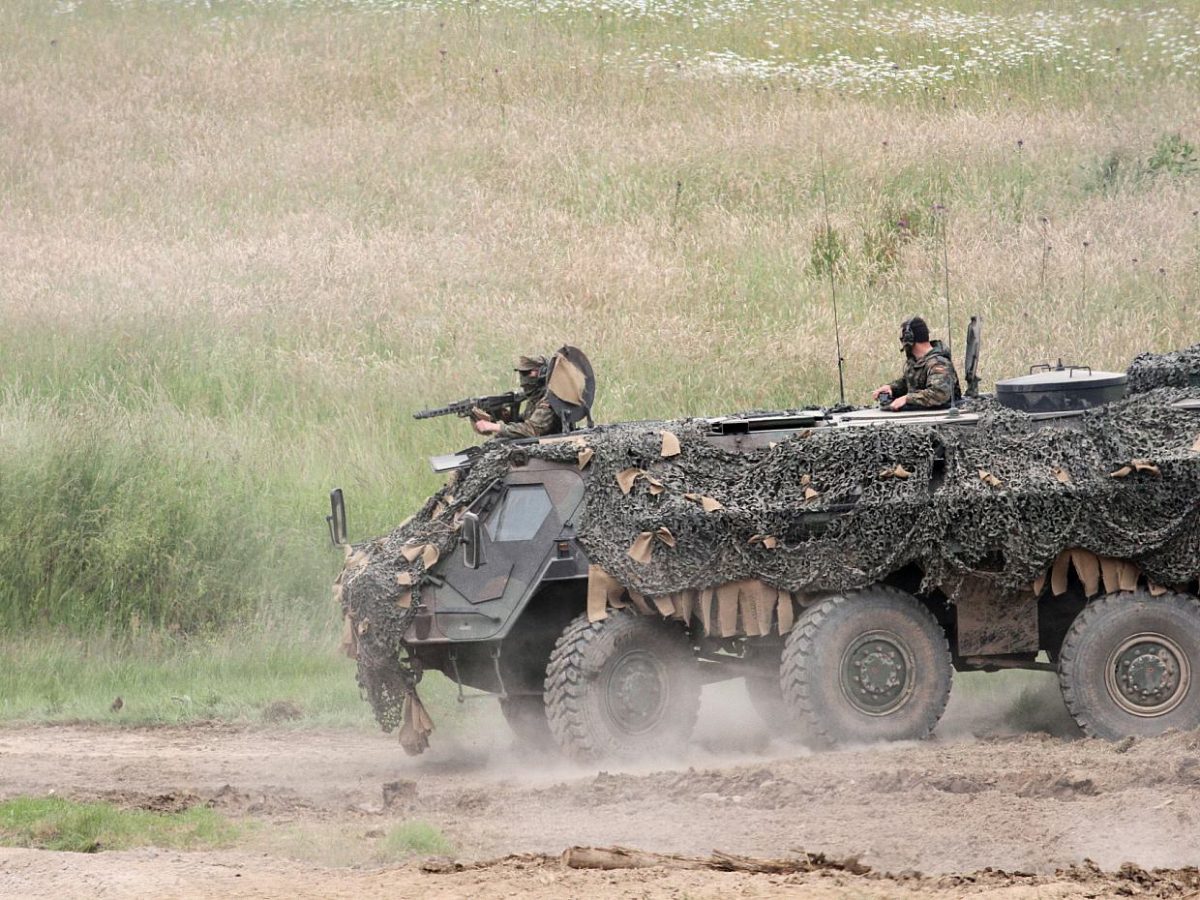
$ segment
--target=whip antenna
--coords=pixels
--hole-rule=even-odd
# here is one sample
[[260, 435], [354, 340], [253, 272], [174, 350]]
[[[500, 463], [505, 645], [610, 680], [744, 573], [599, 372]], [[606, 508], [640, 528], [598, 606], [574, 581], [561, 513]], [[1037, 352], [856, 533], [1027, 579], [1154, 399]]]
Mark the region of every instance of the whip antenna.
[[943, 258], [943, 291], [947, 324], [946, 336], [947, 348], [952, 357], [953, 344], [952, 340], [950, 288], [949, 281], [948, 248], [947, 227], [948, 214], [947, 209], [943, 203], [939, 203], [938, 207], [941, 218], [941, 231]]
[[[943, 293], [947, 326], [946, 331], [946, 339], [947, 351], [952, 359], [953, 353], [951, 303], [950, 297], [947, 230], [948, 220], [948, 212], [944, 203], [940, 202], [935, 206], [935, 213], [941, 220], [941, 232], [943, 277]], [[957, 401], [952, 392], [950, 400], [950, 409], [953, 411], [957, 405]]]
[[836, 284], [834, 270], [836, 262], [833, 251], [832, 234], [829, 217], [825, 167], [823, 157], [823, 149], [818, 147], [825, 232], [825, 252], [834, 322], [839, 386], [839, 396], [841, 405], [845, 405], [844, 374], [844, 360], [840, 340], [840, 326], [836, 295]]

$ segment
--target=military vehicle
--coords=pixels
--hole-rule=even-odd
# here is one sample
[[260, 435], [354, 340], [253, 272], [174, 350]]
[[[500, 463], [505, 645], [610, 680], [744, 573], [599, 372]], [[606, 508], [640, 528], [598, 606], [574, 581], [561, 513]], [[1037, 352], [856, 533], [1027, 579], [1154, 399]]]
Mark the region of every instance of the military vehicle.
[[336, 492], [331, 519], [334, 542], [345, 545], [348, 559], [335, 587], [363, 689], [384, 729], [398, 728], [406, 751], [421, 752], [433, 725], [416, 692], [422, 671], [437, 669], [458, 685], [460, 696], [494, 694], [517, 737], [583, 760], [659, 753], [688, 740], [704, 683], [744, 677], [751, 701], [771, 727], [823, 745], [926, 737], [946, 707], [954, 671], [1023, 668], [1057, 672], [1067, 707], [1086, 733], [1110, 739], [1200, 727], [1200, 350], [1199, 346], [1175, 354], [1143, 355], [1124, 373], [1044, 364], [950, 410], [807, 409], [601, 426], [549, 439], [493, 443], [433, 460], [448, 481], [411, 520], [383, 538], [346, 546], [344, 502]]

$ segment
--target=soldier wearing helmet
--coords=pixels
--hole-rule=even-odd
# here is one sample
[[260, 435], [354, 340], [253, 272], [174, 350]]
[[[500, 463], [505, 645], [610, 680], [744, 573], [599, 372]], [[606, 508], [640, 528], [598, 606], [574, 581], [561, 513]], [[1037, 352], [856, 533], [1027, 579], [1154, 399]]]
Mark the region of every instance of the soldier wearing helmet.
[[948, 349], [939, 341], [931, 341], [928, 326], [922, 318], [914, 317], [902, 322], [900, 340], [902, 349], [906, 356], [906, 362], [901, 378], [873, 390], [872, 397], [878, 400], [882, 394], [888, 394], [893, 398], [886, 408], [895, 411], [905, 408], [934, 409], [947, 407], [962, 397], [959, 382]]
[[547, 393], [547, 382], [550, 366], [549, 360], [544, 356], [520, 356], [514, 371], [518, 372], [520, 385], [526, 396], [519, 421], [513, 422], [498, 422], [482, 420], [475, 420], [472, 425], [477, 433], [503, 439], [535, 437], [562, 432], [561, 420], [551, 407]]

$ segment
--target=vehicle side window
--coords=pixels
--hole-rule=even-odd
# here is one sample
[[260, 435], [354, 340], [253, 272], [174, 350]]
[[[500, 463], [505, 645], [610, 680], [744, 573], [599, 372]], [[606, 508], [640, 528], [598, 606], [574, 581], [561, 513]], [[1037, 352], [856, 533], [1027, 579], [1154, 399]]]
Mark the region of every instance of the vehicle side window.
[[551, 500], [544, 487], [536, 485], [511, 485], [498, 506], [487, 520], [486, 527], [490, 538], [495, 542], [528, 540], [536, 534], [552, 508]]

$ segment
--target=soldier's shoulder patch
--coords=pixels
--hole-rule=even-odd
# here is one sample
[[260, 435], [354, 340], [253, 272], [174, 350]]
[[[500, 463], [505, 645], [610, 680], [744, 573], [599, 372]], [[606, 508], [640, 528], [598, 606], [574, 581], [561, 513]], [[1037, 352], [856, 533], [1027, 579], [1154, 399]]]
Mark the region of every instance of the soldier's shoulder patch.
[[945, 374], [948, 370], [947, 366], [943, 363], [935, 363], [930, 366], [929, 369], [930, 374]]

